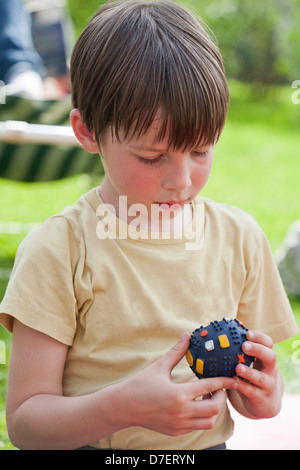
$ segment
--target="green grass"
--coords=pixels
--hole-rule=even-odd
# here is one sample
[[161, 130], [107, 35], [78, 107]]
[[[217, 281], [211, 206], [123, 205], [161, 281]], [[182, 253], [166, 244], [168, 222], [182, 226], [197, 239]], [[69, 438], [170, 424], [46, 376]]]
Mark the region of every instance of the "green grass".
[[300, 105], [293, 105], [291, 101], [291, 87], [275, 88], [269, 96], [260, 101], [254, 101], [249, 97], [247, 88], [233, 82], [231, 86], [231, 102], [228, 119], [220, 140], [215, 149], [215, 158], [212, 174], [203, 194], [214, 199], [238, 205], [254, 216], [264, 229], [269, 239], [272, 248], [276, 249], [281, 242], [289, 225], [300, 217], [299, 207], [300, 193], [299, 177], [300, 171], [299, 146], [300, 140], [299, 128], [300, 118]]
[[[221, 138], [216, 147], [212, 175], [203, 193], [207, 197], [239, 206], [254, 216], [266, 233], [274, 252], [283, 239], [290, 224], [300, 217], [299, 213], [300, 189], [299, 181], [300, 167], [299, 151], [300, 141], [299, 127], [300, 119], [300, 105], [293, 105], [291, 101], [292, 88], [288, 87], [276, 88], [262, 101], [254, 101], [249, 94], [248, 88], [238, 83], [232, 82], [230, 86], [232, 97], [228, 120]], [[40, 222], [78, 199], [89, 187], [89, 180], [84, 175], [66, 180], [40, 184], [26, 184], [0, 180], [0, 221]], [[292, 393], [300, 393], [300, 366], [293, 363], [294, 341], [300, 339], [300, 335], [276, 346], [279, 367], [284, 377], [286, 391]], [[5, 421], [5, 398], [7, 367], [10, 345], [10, 335], [0, 326], [0, 339], [6, 346], [6, 364], [0, 364], [0, 450], [12, 448], [7, 435]], [[14, 235], [0, 234], [0, 269], [11, 269], [17, 247], [25, 234]], [[296, 319], [300, 326], [300, 300], [291, 299]], [[7, 281], [0, 278], [0, 300], [3, 297]]]

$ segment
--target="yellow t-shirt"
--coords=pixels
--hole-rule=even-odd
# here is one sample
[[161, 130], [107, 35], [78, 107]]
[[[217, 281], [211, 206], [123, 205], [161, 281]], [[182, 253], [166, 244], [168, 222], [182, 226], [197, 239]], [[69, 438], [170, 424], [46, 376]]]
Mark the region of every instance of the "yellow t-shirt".
[[[88, 394], [120, 381], [145, 367], [166, 353], [178, 340], [185, 330], [191, 331], [214, 320], [220, 320], [224, 317], [238, 317], [248, 328], [262, 330], [278, 342], [297, 333], [298, 329], [276, 268], [270, 248], [262, 231], [249, 215], [236, 208], [201, 198], [193, 202], [193, 221], [181, 234], [174, 233], [171, 240], [166, 234], [153, 234], [135, 229], [116, 218], [112, 212], [105, 210], [97, 189], [92, 189], [72, 207], [68, 207], [60, 214], [52, 217], [30, 233], [20, 245], [11, 277], [5, 296], [0, 306], [0, 322], [11, 331], [13, 316], [30, 327], [40, 331], [70, 346], [66, 362], [63, 381], [64, 396], [77, 396]], [[130, 427], [91, 444], [97, 447], [121, 449], [203, 449], [225, 441], [232, 435], [233, 425], [226, 405], [214, 428], [207, 431], [198, 431], [177, 437], [171, 437], [139, 427]], [[173, 371], [173, 380], [179, 382], [196, 380], [184, 358]]]

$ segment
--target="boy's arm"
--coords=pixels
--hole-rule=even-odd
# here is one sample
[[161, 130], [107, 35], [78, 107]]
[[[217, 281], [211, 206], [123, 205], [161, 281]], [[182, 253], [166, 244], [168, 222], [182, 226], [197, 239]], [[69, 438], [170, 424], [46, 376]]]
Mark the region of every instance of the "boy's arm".
[[70, 398], [62, 396], [62, 380], [68, 346], [42, 333], [28, 327], [14, 319], [13, 338], [10, 359], [7, 398], [7, 426], [9, 435], [13, 443], [21, 449], [71, 449], [99, 439], [100, 427], [107, 434], [116, 431], [116, 426], [112, 424], [114, 411], [111, 407], [111, 395], [108, 389], [87, 396]]
[[[184, 335], [181, 339], [165, 356], [131, 377], [117, 384], [108, 387], [91, 394], [77, 397], [62, 397], [62, 379], [68, 347], [44, 334], [30, 328], [15, 320], [11, 353], [7, 403], [7, 424], [10, 437], [13, 443], [21, 449], [75, 449], [129, 426], [141, 426], [170, 435], [179, 435], [198, 429], [212, 429], [224, 404], [225, 395], [222, 389], [236, 387], [235, 381], [230, 378], [205, 379], [185, 384], [174, 384], [171, 379], [171, 371], [184, 355], [189, 345], [189, 334]], [[196, 398], [211, 393], [211, 398], [204, 400], [196, 400]]]

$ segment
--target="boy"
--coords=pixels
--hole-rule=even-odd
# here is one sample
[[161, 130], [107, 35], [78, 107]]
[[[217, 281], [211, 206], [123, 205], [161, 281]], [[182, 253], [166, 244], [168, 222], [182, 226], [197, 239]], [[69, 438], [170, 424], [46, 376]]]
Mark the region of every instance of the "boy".
[[[226, 404], [226, 393], [239, 413], [254, 419], [274, 416], [280, 409], [282, 385], [271, 344], [297, 333], [297, 328], [265, 237], [255, 222], [241, 210], [196, 197], [209, 177], [215, 144], [223, 127], [227, 111], [228, 91], [220, 54], [204, 29], [184, 8], [169, 1], [128, 0], [107, 3], [93, 18], [77, 42], [72, 56], [71, 73], [74, 109], [71, 113], [71, 123], [77, 138], [88, 151], [100, 153], [106, 171], [103, 183], [29, 235], [21, 245], [6, 295], [1, 305], [1, 322], [13, 332], [7, 403], [7, 422], [11, 440], [20, 448], [66, 449], [89, 448], [138, 449], [193, 449], [222, 448], [232, 433], [233, 426]], [[212, 320], [238, 316], [250, 329], [244, 351], [257, 358], [253, 369], [238, 365], [236, 371], [239, 377], [195, 380], [184, 359], [189, 343], [189, 331]]]

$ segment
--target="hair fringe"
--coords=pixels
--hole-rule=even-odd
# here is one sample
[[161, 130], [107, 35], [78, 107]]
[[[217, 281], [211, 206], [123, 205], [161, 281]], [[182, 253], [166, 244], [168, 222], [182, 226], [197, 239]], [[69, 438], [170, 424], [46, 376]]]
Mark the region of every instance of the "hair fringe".
[[146, 133], [158, 112], [161, 114], [161, 123], [156, 141], [162, 140], [168, 132], [170, 148], [190, 148], [214, 143], [218, 140], [226, 119], [229, 96], [222, 59], [218, 49], [203, 24], [185, 8], [168, 0], [119, 0], [114, 2], [109, 1], [98, 11], [78, 40], [73, 52], [71, 63], [72, 98], [74, 107], [78, 108], [88, 129], [94, 131], [98, 143], [107, 126], [112, 126], [117, 137], [122, 128], [126, 138], [139, 137]]

